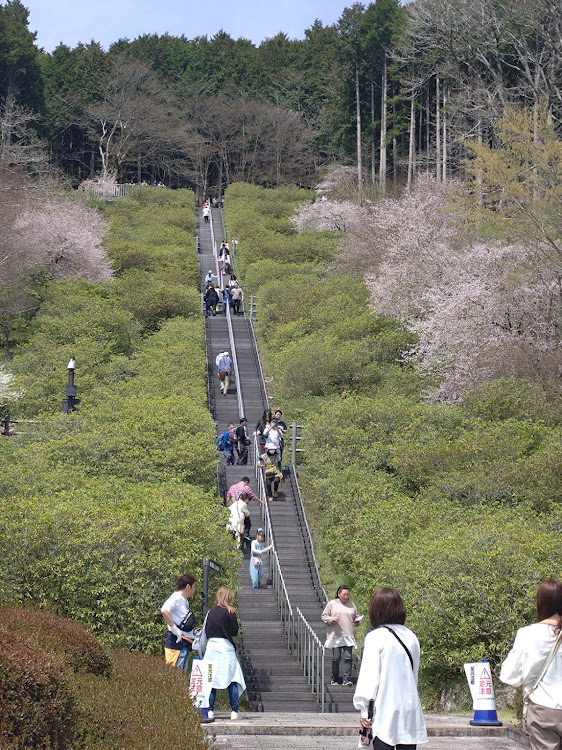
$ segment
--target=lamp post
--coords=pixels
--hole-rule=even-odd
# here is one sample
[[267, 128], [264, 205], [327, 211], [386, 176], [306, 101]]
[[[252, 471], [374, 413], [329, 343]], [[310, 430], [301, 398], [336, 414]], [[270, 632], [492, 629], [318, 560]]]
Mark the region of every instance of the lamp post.
[[203, 559], [203, 617], [206, 616], [208, 609], [208, 597], [209, 575], [210, 569], [219, 572], [222, 566], [209, 558], [205, 557]]
[[74, 383], [74, 373], [76, 366], [74, 356], [71, 356], [67, 366], [68, 378], [65, 394], [65, 398], [62, 405], [62, 412], [66, 414], [73, 412], [80, 400], [76, 398], [77, 392], [77, 388]]

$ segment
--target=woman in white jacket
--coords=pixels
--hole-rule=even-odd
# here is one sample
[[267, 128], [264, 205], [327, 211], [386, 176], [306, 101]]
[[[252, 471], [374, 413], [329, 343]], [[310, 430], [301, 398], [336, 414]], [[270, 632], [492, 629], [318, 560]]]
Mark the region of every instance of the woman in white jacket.
[[[373, 750], [415, 750], [417, 744], [428, 742], [423, 714], [417, 690], [417, 682], [420, 654], [419, 643], [414, 633], [405, 626], [406, 610], [399, 592], [392, 588], [381, 588], [374, 592], [369, 609], [370, 622], [374, 630], [366, 635], [361, 667], [354, 697], [354, 706], [361, 711], [361, 728], [372, 731], [373, 741]], [[372, 721], [367, 717], [370, 700], [374, 700], [374, 711]]]
[[558, 646], [545, 674], [534, 690], [533, 688], [545, 664], [561, 630], [562, 622], [562, 583], [553, 579], [548, 579], [540, 584], [536, 592], [537, 622], [518, 630], [513, 647], [502, 665], [500, 675], [501, 681], [513, 686], [523, 686], [524, 697], [530, 694], [526, 724], [529, 734], [531, 750], [560, 750], [562, 746], [562, 647]]

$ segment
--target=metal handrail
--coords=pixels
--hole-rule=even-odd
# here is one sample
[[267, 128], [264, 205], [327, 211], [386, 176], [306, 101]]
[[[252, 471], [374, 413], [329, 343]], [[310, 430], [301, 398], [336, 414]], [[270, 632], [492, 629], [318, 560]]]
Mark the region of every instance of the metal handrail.
[[[270, 565], [272, 585], [279, 610], [282, 625], [287, 641], [288, 652], [296, 655], [311, 688], [311, 692], [316, 695], [321, 706], [321, 713], [325, 712], [326, 695], [325, 690], [325, 649], [301, 611], [297, 608], [295, 617], [283, 576], [280, 562], [275, 547], [271, 550]], [[275, 538], [271, 521], [263, 472], [256, 459], [255, 464], [255, 473], [259, 497], [262, 502], [262, 522], [266, 538], [271, 540], [275, 544]], [[257, 458], [259, 454], [257, 436], [254, 436], [254, 448]]]
[[291, 422], [291, 463], [296, 467], [296, 459], [297, 453], [301, 452], [301, 453], [305, 450], [297, 447], [297, 442], [303, 440], [303, 437], [298, 435], [298, 429], [302, 429], [302, 425], [297, 424], [296, 422]]
[[216, 247], [214, 232], [213, 219], [213, 215], [211, 210], [209, 217], [209, 221], [211, 234], [211, 242], [213, 255], [215, 259], [215, 265], [217, 274], [218, 287], [222, 289], [222, 272], [221, 272], [218, 260], [218, 255]]
[[[245, 416], [241, 382], [239, 374], [239, 369], [233, 328], [229, 304], [225, 302], [225, 309], [228, 331], [230, 348], [233, 364], [234, 375], [236, 383], [236, 391], [239, 414], [240, 418]], [[211, 240], [215, 262], [219, 287], [221, 290], [223, 285], [222, 278], [222, 272], [219, 265], [214, 233], [213, 218], [213, 214], [211, 210], [209, 219], [211, 235]]]
[[318, 695], [321, 706], [321, 712], [325, 713], [325, 648], [299, 608], [297, 606], [297, 647], [299, 660], [303, 666], [304, 670], [304, 674], [308, 681], [313, 693]]
[[293, 474], [296, 490], [296, 496], [308, 538], [310, 542], [310, 549], [319, 587], [324, 596], [324, 604], [327, 604], [328, 600], [327, 592], [321, 584], [321, 579], [319, 571], [319, 567], [314, 552], [314, 548], [312, 544], [312, 537], [305, 511], [297, 475], [293, 465]]
[[264, 405], [266, 410], [270, 409], [269, 408], [269, 402], [265, 385], [265, 380], [262, 366], [256, 339], [255, 334], [252, 318], [248, 318], [248, 322], [251, 338], [253, 351], [256, 358], [259, 373], [260, 381], [263, 386], [262, 391], [264, 399]]
[[228, 329], [234, 372], [236, 383], [236, 391], [239, 414], [240, 419], [245, 415], [242, 388], [239, 372], [238, 362], [234, 337], [234, 333], [232, 323], [230, 307], [227, 301], [226, 306], [226, 317]]

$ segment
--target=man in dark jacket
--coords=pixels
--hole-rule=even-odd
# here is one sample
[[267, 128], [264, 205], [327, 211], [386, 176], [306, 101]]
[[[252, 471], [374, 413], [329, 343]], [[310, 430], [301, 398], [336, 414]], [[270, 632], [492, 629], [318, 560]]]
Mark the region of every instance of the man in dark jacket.
[[248, 445], [250, 441], [247, 436], [247, 419], [242, 416], [239, 427], [236, 429], [237, 445], [237, 454], [238, 456], [237, 465], [246, 465], [248, 462]]
[[219, 301], [219, 298], [216, 290], [214, 286], [209, 286], [205, 292], [204, 296], [205, 306], [205, 314], [207, 318], [211, 312], [214, 317], [216, 314], [216, 307]]

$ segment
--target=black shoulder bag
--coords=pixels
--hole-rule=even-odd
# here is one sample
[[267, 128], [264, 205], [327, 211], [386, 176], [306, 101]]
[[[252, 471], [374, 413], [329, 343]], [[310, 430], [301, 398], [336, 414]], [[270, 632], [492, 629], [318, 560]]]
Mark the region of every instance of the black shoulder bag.
[[385, 625], [382, 626], [392, 633], [402, 646], [406, 652], [410, 661], [411, 666], [413, 671], [414, 669], [413, 659], [409, 650], [402, 640], [395, 631], [391, 628]]
[[190, 610], [188, 613], [178, 625], [179, 629], [184, 632], [188, 632], [192, 631], [195, 624], [195, 616]]

